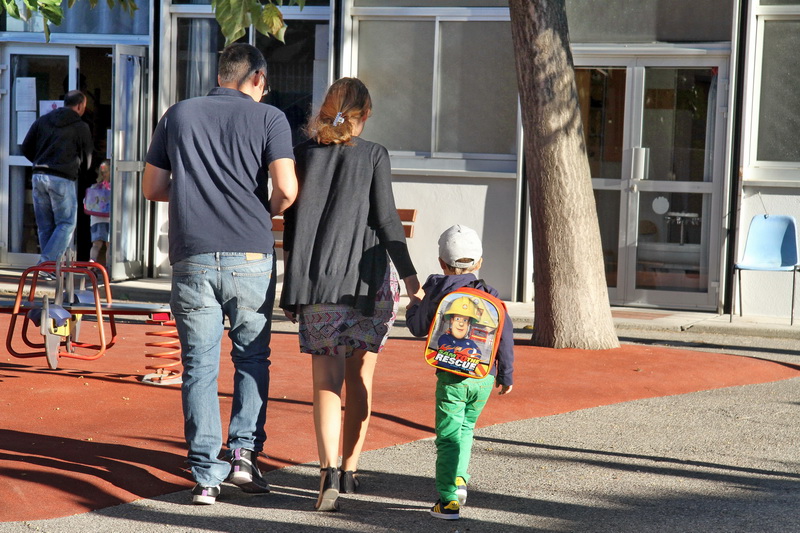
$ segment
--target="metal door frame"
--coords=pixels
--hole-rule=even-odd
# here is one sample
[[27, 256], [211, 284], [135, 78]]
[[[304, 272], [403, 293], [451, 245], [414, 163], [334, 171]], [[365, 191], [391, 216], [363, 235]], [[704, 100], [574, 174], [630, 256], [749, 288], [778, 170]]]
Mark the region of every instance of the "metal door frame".
[[39, 258], [39, 254], [17, 253], [10, 253], [7, 238], [11, 221], [9, 198], [10, 186], [10, 167], [29, 167], [33, 164], [22, 155], [10, 155], [11, 103], [11, 55], [51, 56], [62, 56], [68, 58], [68, 90], [76, 89], [77, 85], [79, 61], [76, 45], [36, 44], [10, 44], [0, 45], [2, 50], [0, 62], [0, 120], [0, 178], [0, 247], [0, 263], [12, 266], [25, 267], [36, 264]]
[[[125, 45], [113, 45], [112, 79], [113, 97], [111, 153], [112, 193], [111, 239], [109, 243], [109, 271], [113, 280], [143, 277], [147, 251], [149, 247], [149, 236], [147, 232], [149, 211], [140, 192], [146, 152], [151, 101], [150, 96], [148, 57], [148, 50], [146, 46]], [[138, 57], [142, 62], [142, 77], [140, 91], [138, 95], [140, 105], [135, 142], [139, 149], [138, 157], [126, 160], [126, 154], [122, 154], [125, 118], [121, 114], [128, 109], [128, 105], [121, 105], [121, 100], [127, 93], [121, 86], [123, 79], [119, 74], [119, 66], [130, 57]], [[123, 196], [125, 192], [114, 185], [121, 183], [122, 173], [132, 173], [136, 177], [134, 191], [127, 191], [133, 204], [124, 209]], [[132, 246], [137, 256], [118, 259], [123, 232], [127, 233], [125, 237], [141, 244]], [[123, 218], [134, 216], [135, 224], [123, 224]]]
[[[620, 207], [617, 284], [608, 288], [611, 304], [659, 307], [716, 309], [720, 305], [719, 282], [722, 266], [721, 262], [722, 202], [724, 194], [725, 148], [727, 135], [728, 68], [731, 56], [728, 49], [685, 47], [662, 45], [635, 47], [623, 50], [610, 46], [574, 46], [575, 67], [617, 67], [626, 69], [625, 126], [623, 136], [623, 156], [620, 179], [593, 179], [593, 189], [620, 191]], [[713, 179], [709, 182], [660, 182], [640, 179], [635, 174], [634, 155], [639, 147], [643, 126], [645, 69], [650, 67], [677, 68], [717, 67], [719, 71], [714, 142], [712, 149], [714, 153]], [[636, 253], [638, 242], [639, 191], [659, 191], [709, 194], [711, 204], [707, 246], [709, 254], [707, 292], [671, 291], [651, 289], [636, 289]]]

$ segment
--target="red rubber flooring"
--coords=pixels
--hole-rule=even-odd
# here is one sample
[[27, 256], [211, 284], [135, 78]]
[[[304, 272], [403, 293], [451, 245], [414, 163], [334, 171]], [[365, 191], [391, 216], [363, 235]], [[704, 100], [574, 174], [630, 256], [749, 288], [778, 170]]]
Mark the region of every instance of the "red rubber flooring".
[[[12, 357], [4, 347], [0, 353], [0, 521], [34, 520], [65, 516], [192, 487], [185, 469], [180, 392], [177, 386], [157, 387], [140, 383], [137, 378], [146, 372], [145, 343], [154, 339], [144, 334], [160, 327], [137, 324], [119, 325], [120, 340], [105, 356], [93, 362], [62, 358], [59, 370], [48, 370], [44, 357], [24, 360]], [[510, 395], [492, 398], [479, 421], [479, 427], [638, 399], [787, 379], [800, 375], [798, 368], [750, 358], [647, 346], [628, 345], [609, 351], [554, 350], [516, 345], [516, 386]], [[393, 338], [379, 360], [375, 386], [374, 411], [366, 448], [372, 450], [432, 436], [434, 373], [421, 359], [422, 341]], [[271, 469], [316, 460], [312, 418], [309, 356], [299, 354], [295, 334], [274, 334], [272, 378], [267, 427], [269, 438], [266, 448]], [[231, 372], [227, 346], [223, 346], [220, 399], [224, 414], [230, 410]], [[0, 315], [0, 331], [7, 331], [9, 315]], [[84, 322], [84, 335], [90, 335], [96, 324]]]

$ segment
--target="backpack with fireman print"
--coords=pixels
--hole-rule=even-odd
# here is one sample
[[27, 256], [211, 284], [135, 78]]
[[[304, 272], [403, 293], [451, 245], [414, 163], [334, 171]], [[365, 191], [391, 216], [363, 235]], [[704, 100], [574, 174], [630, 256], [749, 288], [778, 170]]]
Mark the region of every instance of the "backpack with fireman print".
[[484, 291], [469, 287], [464, 287], [446, 295], [440, 302], [430, 328], [426, 343], [425, 356], [427, 363], [438, 369], [467, 377], [480, 379], [486, 376], [492, 367], [498, 348], [506, 314], [504, 302]]

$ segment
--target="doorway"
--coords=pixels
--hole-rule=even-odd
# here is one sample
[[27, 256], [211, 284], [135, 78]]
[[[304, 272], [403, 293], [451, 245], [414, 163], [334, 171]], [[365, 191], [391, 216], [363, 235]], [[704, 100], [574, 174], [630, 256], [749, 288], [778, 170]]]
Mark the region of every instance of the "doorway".
[[715, 309], [718, 305], [718, 282], [720, 269], [720, 210], [723, 175], [724, 104], [719, 97], [719, 86], [725, 86], [727, 67], [723, 58], [646, 58], [616, 59], [608, 58], [607, 62], [581, 65], [576, 68], [576, 79], [601, 233], [609, 297], [613, 304]]
[[107, 158], [111, 164], [112, 180], [111, 237], [106, 264], [113, 279], [141, 277], [143, 273], [146, 212], [139, 190], [145, 150], [148, 117], [146, 48], [140, 46], [82, 47], [50, 45], [45, 46], [27, 45], [8, 45], [2, 49], [2, 63], [9, 66], [2, 85], [9, 97], [1, 100], [0, 115], [9, 119], [0, 121], [0, 137], [9, 154], [0, 166], [0, 236], [0, 263], [18, 267], [34, 265], [39, 259], [39, 246], [32, 204], [31, 163], [22, 154], [20, 143], [35, 119], [63, 103], [64, 93], [76, 87], [87, 95], [87, 109], [82, 119], [90, 125], [95, 149], [91, 167], [76, 183], [79, 205], [74, 244], [78, 260], [88, 260], [91, 245], [89, 216], [84, 214], [81, 205], [85, 189], [97, 179], [96, 169]]

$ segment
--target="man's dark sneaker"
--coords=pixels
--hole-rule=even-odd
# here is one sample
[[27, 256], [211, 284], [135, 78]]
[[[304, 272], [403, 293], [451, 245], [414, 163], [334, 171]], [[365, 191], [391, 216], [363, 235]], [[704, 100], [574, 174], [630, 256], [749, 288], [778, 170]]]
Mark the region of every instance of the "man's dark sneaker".
[[434, 517], [449, 520], [456, 520], [460, 518], [460, 509], [458, 501], [451, 501], [446, 504], [440, 500], [430, 509], [430, 514]]
[[230, 459], [232, 466], [228, 481], [237, 486], [243, 491], [247, 493], [269, 493], [271, 489], [269, 484], [265, 481], [257, 465], [257, 455], [254, 451], [240, 448], [232, 451]]
[[214, 504], [220, 493], [220, 489], [219, 486], [204, 486], [200, 484], [196, 484], [192, 492], [193, 499], [192, 500], [194, 504], [209, 505]]

